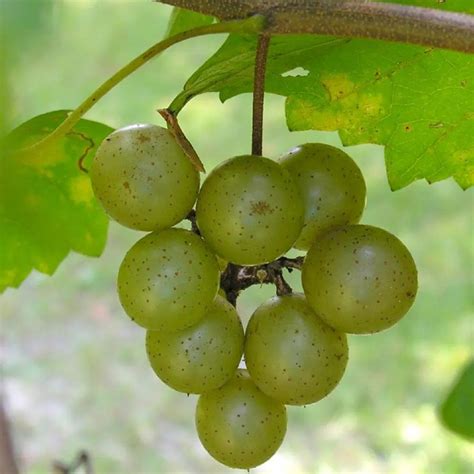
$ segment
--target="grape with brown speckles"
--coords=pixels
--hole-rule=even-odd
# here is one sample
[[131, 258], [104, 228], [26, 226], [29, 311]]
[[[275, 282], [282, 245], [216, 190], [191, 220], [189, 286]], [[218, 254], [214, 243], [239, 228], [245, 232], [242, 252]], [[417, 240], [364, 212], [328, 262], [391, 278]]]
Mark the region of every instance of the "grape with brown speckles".
[[170, 331], [182, 330], [195, 324], [205, 315], [217, 294], [219, 283], [219, 268], [216, 258], [205, 242], [198, 235], [183, 229], [169, 229], [149, 234], [137, 242], [127, 253], [120, 267], [118, 277], [118, 291], [121, 303], [128, 315], [138, 324], [148, 329]]
[[221, 388], [205, 393], [199, 397], [196, 412], [196, 426], [200, 440], [206, 450], [219, 462], [233, 468], [249, 469], [257, 466], [268, 460], [277, 451], [283, 440], [286, 432], [287, 420], [286, 409], [284, 405], [262, 393], [253, 382], [246, 370], [239, 369], [234, 377]]
[[296, 185], [290, 174], [277, 163], [267, 158], [249, 155], [245, 155], [232, 158], [219, 165], [212, 171], [203, 184], [198, 198], [196, 214], [198, 226], [204, 238], [219, 256], [229, 262], [244, 265], [254, 265], [269, 262], [279, 257], [292, 247], [302, 228], [304, 215], [302, 198]]
[[417, 290], [417, 271], [415, 263], [409, 251], [399, 239], [382, 229], [366, 225], [354, 225], [340, 228], [325, 235], [315, 242], [307, 254], [302, 271], [302, 281], [307, 300], [320, 317], [333, 327], [346, 333], [371, 333], [381, 331], [393, 325], [405, 315], [413, 303]]
[[360, 170], [356, 164], [346, 153], [339, 149], [329, 145], [317, 143], [309, 143], [296, 147], [280, 158], [281, 165], [288, 170], [295, 180], [304, 198], [305, 220], [303, 229], [294, 246], [302, 250], [308, 250], [317, 237], [339, 226], [358, 223], [362, 215], [366, 199], [366, 187], [364, 179]]
[[239, 364], [243, 353], [244, 335], [242, 324], [235, 308], [221, 296], [217, 296], [213, 303], [204, 316], [198, 323], [184, 330], [175, 332], [155, 331], [147, 331], [146, 342], [146, 349], [151, 366], [160, 379], [175, 390], [186, 393], [201, 393], [218, 388], [233, 376]]
[[302, 294], [292, 294], [272, 298], [257, 308], [250, 320], [246, 330], [245, 353], [246, 366], [255, 383], [263, 392], [282, 403], [292, 405], [304, 405], [316, 402], [328, 395], [337, 386], [343, 375], [348, 361], [348, 348], [346, 335], [333, 329], [320, 319], [311, 308]]
[[199, 188], [199, 174], [171, 134], [167, 129], [153, 125], [136, 124], [116, 130], [103, 141], [97, 151], [90, 172], [94, 193], [110, 216], [122, 225], [138, 230], [151, 231], [164, 229], [172, 226], [181, 221], [188, 214], [195, 202]]

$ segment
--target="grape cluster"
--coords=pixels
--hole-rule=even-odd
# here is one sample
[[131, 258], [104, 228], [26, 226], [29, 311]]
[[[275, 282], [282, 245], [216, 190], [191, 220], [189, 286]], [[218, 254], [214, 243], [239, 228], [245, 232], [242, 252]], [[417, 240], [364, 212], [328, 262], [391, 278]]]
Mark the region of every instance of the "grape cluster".
[[[118, 293], [125, 311], [133, 321], [146, 329], [146, 350], [151, 367], [162, 381], [177, 391], [199, 395], [196, 412], [196, 428], [203, 446], [216, 459], [229, 467], [250, 468], [263, 463], [276, 452], [284, 438], [287, 424], [286, 405], [304, 405], [317, 402], [334, 390], [344, 374], [348, 359], [347, 333], [363, 334], [381, 331], [396, 323], [412, 305], [417, 289], [417, 270], [409, 251], [395, 236], [379, 228], [358, 224], [366, 202], [366, 186], [359, 168], [346, 153], [329, 145], [311, 143], [296, 147], [276, 162], [267, 158], [249, 155], [234, 157], [217, 166], [199, 188], [199, 174], [168, 130], [154, 125], [133, 125], [111, 133], [99, 147], [90, 171], [94, 192], [110, 216], [125, 226], [150, 232], [130, 249], [121, 264], [118, 276]], [[304, 294], [281, 292], [257, 308], [251, 317], [245, 332], [235, 307], [226, 299], [229, 295], [218, 287], [222, 274], [230, 264], [237, 268], [269, 264], [292, 248], [308, 251], [301, 269]], [[188, 216], [196, 202], [196, 225], [193, 230], [172, 227]], [[244, 356], [246, 369], [239, 368]]]

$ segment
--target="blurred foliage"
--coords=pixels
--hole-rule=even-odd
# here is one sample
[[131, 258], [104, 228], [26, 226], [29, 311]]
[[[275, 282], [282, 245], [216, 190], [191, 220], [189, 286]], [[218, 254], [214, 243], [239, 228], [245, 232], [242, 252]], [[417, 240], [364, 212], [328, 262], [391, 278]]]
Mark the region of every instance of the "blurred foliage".
[[442, 405], [440, 412], [441, 418], [447, 427], [456, 433], [469, 439], [474, 442], [474, 358], [462, 368], [459, 376]]
[[12, 67], [24, 50], [43, 34], [47, 28], [51, 17], [51, 10], [53, 6], [53, 0], [34, 1], [2, 0], [0, 4], [0, 137], [10, 126], [11, 89], [12, 73]]
[[[330, 397], [310, 407], [289, 409], [289, 432], [279, 453], [255, 473], [450, 473], [471, 473], [474, 460], [472, 446], [443, 428], [437, 419], [436, 408], [459, 367], [469, 358], [473, 342], [472, 264], [473, 254], [472, 190], [462, 192], [452, 180], [430, 186], [421, 181], [395, 193], [389, 192], [381, 147], [359, 146], [346, 149], [361, 167], [368, 183], [368, 205], [362, 222], [383, 227], [399, 236], [411, 250], [420, 270], [420, 292], [410, 314], [395, 328], [374, 336], [350, 336], [350, 363], [342, 383]], [[116, 271], [126, 251], [141, 235], [113, 224], [104, 256], [94, 261], [74, 254], [51, 279], [34, 273], [20, 290], [9, 290], [0, 297], [1, 350], [5, 392], [25, 473], [49, 473], [51, 459], [72, 459], [81, 447], [90, 450], [97, 473], [232, 473], [209, 458], [197, 440], [193, 422], [195, 399], [172, 391], [157, 380], [147, 363], [144, 347], [144, 331], [133, 325], [121, 310], [115, 290]], [[52, 5], [46, 31], [16, 55], [9, 74], [12, 80], [11, 122], [14, 126], [46, 110], [73, 108], [105, 78], [164, 34], [170, 9], [144, 0], [69, 0]], [[118, 86], [89, 113], [87, 117], [117, 127], [136, 122], [162, 123], [155, 109], [167, 106], [190, 74], [222, 43], [223, 38], [201, 38], [173, 48]], [[241, 95], [221, 105], [217, 95], [204, 94], [189, 104], [180, 116], [182, 126], [209, 170], [228, 156], [247, 153], [250, 148], [250, 95]], [[283, 98], [269, 95], [266, 104], [264, 154], [274, 158], [298, 143], [320, 141], [341, 146], [337, 133], [288, 132], [285, 123]], [[272, 287], [253, 287], [240, 298], [239, 309], [245, 323], [257, 304], [273, 294]], [[297, 271], [289, 276], [295, 288], [301, 288]]]

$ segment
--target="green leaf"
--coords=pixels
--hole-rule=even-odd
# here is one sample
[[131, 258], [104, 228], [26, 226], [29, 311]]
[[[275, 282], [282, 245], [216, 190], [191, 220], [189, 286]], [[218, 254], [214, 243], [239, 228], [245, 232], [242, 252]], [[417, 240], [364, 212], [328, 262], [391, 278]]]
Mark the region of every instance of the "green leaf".
[[198, 13], [177, 7], [172, 10], [170, 17], [165, 38], [167, 38], [176, 34], [201, 26], [212, 24], [214, 21], [214, 17]]
[[[431, 182], [453, 177], [463, 189], [474, 185], [474, 63], [474, 56], [455, 52], [387, 42], [306, 35], [294, 36], [274, 36], [271, 41], [267, 66], [266, 91], [287, 97], [286, 108], [287, 123], [290, 130], [338, 130], [344, 145], [368, 143], [384, 145], [388, 177], [392, 189], [399, 189], [418, 179], [425, 179]], [[206, 92], [219, 92], [222, 100], [252, 90], [256, 40], [255, 36], [230, 36], [221, 48], [186, 83], [184, 89], [173, 102], [172, 108], [179, 111], [193, 96]]]
[[474, 6], [472, 0], [448, 0], [450, 1], [442, 0], [371, 0], [376, 1], [383, 3], [393, 3], [411, 6], [423, 7], [427, 8], [458, 12], [463, 13], [474, 13]]
[[440, 415], [441, 419], [447, 428], [460, 435], [470, 440], [474, 440], [474, 359], [471, 359], [462, 370], [460, 375], [440, 408]]
[[24, 123], [10, 133], [2, 142], [2, 154], [0, 158], [0, 292], [9, 287], [18, 287], [33, 269], [51, 275], [71, 250], [90, 256], [100, 256], [105, 244], [108, 220], [93, 194], [88, 175], [79, 169], [78, 162], [82, 156], [87, 167], [98, 145], [113, 130], [106, 125], [82, 119], [67, 136], [47, 146], [21, 150], [49, 134], [67, 117], [69, 111], [61, 110], [38, 116]]

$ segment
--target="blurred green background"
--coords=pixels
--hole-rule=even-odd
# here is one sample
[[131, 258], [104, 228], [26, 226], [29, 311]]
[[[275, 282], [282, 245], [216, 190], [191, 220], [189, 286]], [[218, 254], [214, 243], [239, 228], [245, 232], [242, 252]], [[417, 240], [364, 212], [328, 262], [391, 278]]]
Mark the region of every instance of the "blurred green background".
[[[281, 450], [255, 473], [472, 473], [474, 458], [473, 446], [442, 428], [437, 418], [437, 405], [444, 397], [461, 365], [468, 359], [474, 342], [472, 285], [473, 267], [473, 191], [462, 192], [452, 180], [431, 185], [421, 181], [393, 194], [387, 184], [381, 147], [360, 146], [347, 149], [362, 169], [368, 184], [368, 205], [362, 222], [380, 226], [397, 235], [411, 249], [420, 271], [420, 288], [416, 303], [406, 318], [392, 329], [375, 336], [350, 336], [350, 362], [344, 379], [332, 395], [316, 405], [289, 409], [289, 430]], [[196, 398], [174, 392], [159, 381], [148, 366], [144, 349], [144, 331], [133, 325], [120, 309], [115, 290], [115, 275], [126, 250], [141, 236], [111, 223], [107, 248], [100, 260], [71, 255], [52, 278], [33, 273], [19, 290], [9, 290], [0, 297], [2, 381], [22, 468], [29, 473], [49, 473], [52, 459], [70, 460], [80, 448], [90, 451], [97, 473], [203, 473], [232, 472], [211, 459], [198, 442], [193, 421]], [[107, 76], [163, 36], [171, 9], [145, 0], [37, 0], [27, 17], [19, 18], [18, 42], [7, 68], [11, 87], [8, 114], [12, 126], [43, 112], [64, 108], [73, 108]], [[197, 39], [173, 48], [118, 86], [86, 116], [117, 127], [136, 122], [162, 123], [155, 109], [167, 106], [189, 75], [219, 46], [225, 37]], [[194, 99], [181, 114], [181, 124], [209, 170], [226, 157], [250, 151], [250, 95], [239, 96], [222, 105], [214, 93]], [[283, 97], [267, 96], [264, 153], [274, 159], [293, 145], [316, 140], [340, 146], [337, 133], [289, 133], [285, 126]], [[272, 287], [252, 288], [240, 298], [239, 309], [245, 322], [255, 307], [273, 294]], [[296, 272], [290, 278], [295, 288], [301, 288]]]

